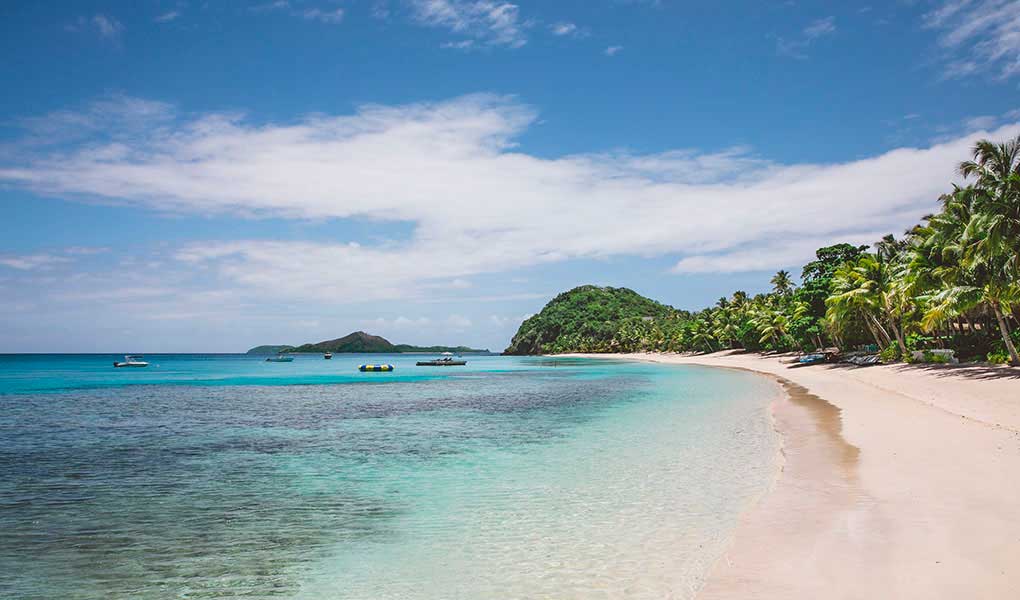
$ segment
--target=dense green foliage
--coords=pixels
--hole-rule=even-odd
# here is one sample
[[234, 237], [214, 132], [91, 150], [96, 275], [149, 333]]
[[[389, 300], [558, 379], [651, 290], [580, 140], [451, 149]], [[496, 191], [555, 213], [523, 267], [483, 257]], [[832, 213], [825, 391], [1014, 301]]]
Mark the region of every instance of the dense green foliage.
[[546, 305], [541, 312], [524, 321], [505, 352], [519, 355], [572, 351], [595, 352], [616, 352], [631, 349], [640, 338], [639, 334], [657, 322], [679, 321], [681, 313], [670, 307], [644, 297], [629, 289], [585, 285], [560, 294]]
[[924, 350], [947, 348], [955, 350], [958, 358], [1020, 363], [1016, 348], [1020, 335], [1016, 310], [1020, 303], [1020, 142], [1020, 138], [999, 145], [983, 140], [974, 147], [973, 159], [960, 164], [959, 173], [971, 183], [941, 197], [941, 210], [906, 232], [901, 240], [889, 234], [873, 247], [838, 244], [817, 250], [816, 259], [803, 267], [799, 288], [785, 270], [771, 278], [772, 292], [751, 297], [740, 290], [711, 307], [692, 314], [675, 310], [626, 290], [585, 286], [560, 295], [522, 325], [507, 351], [518, 355], [547, 352], [708, 351], [730, 347], [754, 350], [808, 350], [833, 345], [845, 348], [867, 345], [879, 350], [885, 360], [910, 359], [916, 349], [925, 357], [945, 358]]
[[249, 350], [247, 354], [261, 354], [281, 352], [312, 353], [409, 353], [420, 352], [424, 353], [453, 352], [457, 353], [480, 352], [488, 352], [463, 346], [450, 347], [446, 346], [433, 346], [423, 347], [404, 344], [396, 345], [382, 337], [369, 334], [362, 331], [357, 331], [341, 338], [303, 345], [295, 347], [287, 346], [260, 346]]

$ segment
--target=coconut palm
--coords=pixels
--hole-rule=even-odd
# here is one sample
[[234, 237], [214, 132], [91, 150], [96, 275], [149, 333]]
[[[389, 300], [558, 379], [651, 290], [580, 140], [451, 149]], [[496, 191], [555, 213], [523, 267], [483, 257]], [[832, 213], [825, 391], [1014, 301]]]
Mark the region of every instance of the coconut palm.
[[1020, 193], [1020, 137], [1001, 144], [995, 144], [986, 140], [979, 141], [974, 147], [972, 160], [961, 163], [958, 170], [965, 178], [975, 178], [971, 207], [973, 213], [963, 235], [963, 263], [975, 274], [982, 298], [994, 312], [1003, 342], [1014, 365], [1020, 365], [1020, 356], [1011, 338], [1006, 316], [1012, 312], [1012, 305], [1020, 299]]
[[788, 272], [784, 270], [780, 270], [771, 278], [770, 282], [772, 285], [775, 293], [784, 296], [789, 295], [793, 289], [793, 283]]
[[[844, 265], [835, 271], [832, 284], [833, 294], [826, 302], [828, 308], [827, 315], [829, 320], [837, 323], [848, 318], [860, 317], [880, 346], [887, 346], [895, 339], [901, 355], [907, 352], [902, 321], [908, 299], [903, 290], [893, 285], [895, 280], [891, 266], [885, 263], [878, 254], [865, 253], [853, 262]], [[894, 333], [890, 337], [889, 329]]]
[[706, 352], [710, 353], [714, 351], [712, 344], [713, 338], [711, 332], [711, 327], [708, 321], [703, 318], [698, 318], [693, 322], [690, 332], [690, 341], [693, 348], [703, 348]]

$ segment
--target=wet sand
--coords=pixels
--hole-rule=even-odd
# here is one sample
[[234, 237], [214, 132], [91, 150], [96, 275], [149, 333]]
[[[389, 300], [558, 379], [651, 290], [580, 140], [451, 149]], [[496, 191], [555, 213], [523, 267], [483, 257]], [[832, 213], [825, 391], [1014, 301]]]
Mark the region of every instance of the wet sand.
[[773, 404], [774, 424], [782, 439], [781, 469], [772, 490], [743, 515], [730, 547], [713, 568], [698, 598], [723, 599], [1020, 598], [1020, 369], [889, 366], [862, 368], [820, 366], [790, 368], [777, 357], [730, 353], [703, 356], [625, 354], [632, 359], [746, 369], [779, 378], [788, 392]]

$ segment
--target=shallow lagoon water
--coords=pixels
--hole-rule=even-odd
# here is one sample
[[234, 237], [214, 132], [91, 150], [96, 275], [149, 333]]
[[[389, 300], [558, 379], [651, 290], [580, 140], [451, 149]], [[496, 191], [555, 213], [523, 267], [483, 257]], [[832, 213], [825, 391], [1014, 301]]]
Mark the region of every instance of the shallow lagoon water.
[[[770, 381], [742, 372], [609, 361], [470, 356], [467, 368], [417, 368], [413, 356], [300, 356], [292, 363], [271, 363], [245, 356], [149, 356], [150, 369], [112, 369], [113, 356], [0, 357], [0, 597], [29, 598], [596, 598], [690, 598], [731, 533], [740, 512], [769, 485], [777, 442], [768, 417], [768, 402], [778, 390]], [[361, 362], [391, 362], [395, 373], [356, 373]]]

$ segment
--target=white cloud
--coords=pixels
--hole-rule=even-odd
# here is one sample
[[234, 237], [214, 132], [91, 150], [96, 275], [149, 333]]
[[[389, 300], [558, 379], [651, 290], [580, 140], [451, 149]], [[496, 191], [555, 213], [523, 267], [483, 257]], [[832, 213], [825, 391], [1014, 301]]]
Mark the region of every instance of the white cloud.
[[168, 12], [161, 14], [154, 18], [155, 22], [163, 23], [172, 21], [176, 19], [180, 16], [180, 11], [173, 10]]
[[623, 46], [615, 45], [617, 46], [609, 46], [604, 50], [604, 54], [608, 56], [614, 56], [623, 50]]
[[778, 55], [801, 59], [807, 59], [806, 50], [819, 39], [826, 36], [834, 34], [836, 30], [835, 17], [830, 16], [810, 23], [801, 31], [800, 36], [792, 40], [781, 37], [776, 37], [776, 51]]
[[1008, 78], [1020, 74], [1020, 0], [939, 0], [935, 9], [927, 13], [924, 18], [924, 26], [938, 32], [940, 45], [947, 50], [946, 78], [960, 77], [986, 71], [995, 72], [1000, 78]]
[[511, 329], [516, 330], [524, 320], [531, 317], [533, 314], [527, 314], [519, 316], [494, 315], [489, 316], [489, 323], [499, 329]]
[[842, 242], [869, 245], [890, 231], [881, 230], [865, 233], [857, 233], [847, 236], [811, 237], [797, 237], [789, 240], [785, 239], [764, 240], [746, 248], [725, 251], [720, 253], [691, 256], [680, 260], [672, 269], [674, 273], [726, 273], [748, 271], [773, 270], [784, 267], [796, 267], [804, 264], [818, 248]]
[[310, 8], [298, 12], [298, 14], [305, 19], [318, 21], [327, 24], [338, 24], [342, 22], [345, 13], [343, 8], [329, 9]]
[[100, 14], [97, 14], [92, 17], [92, 23], [103, 37], [116, 37], [123, 29], [123, 25], [115, 18]]
[[106, 247], [75, 246], [74, 246], [63, 249], [64, 253], [70, 255], [93, 255], [105, 253], [110, 251], [110, 248]]
[[549, 29], [554, 35], [559, 36], [581, 37], [585, 35], [585, 31], [579, 28], [576, 24], [569, 22], [559, 22], [551, 25]]
[[0, 255], [0, 265], [20, 270], [27, 271], [50, 268], [56, 265], [70, 262], [69, 258], [46, 253], [35, 253], [37, 254], [17, 255]]
[[452, 328], [456, 330], [465, 330], [471, 328], [472, 324], [472, 320], [464, 316], [455, 314], [450, 316], [446, 319], [446, 323]]
[[991, 115], [983, 115], [981, 116], [970, 117], [964, 120], [965, 128], [969, 131], [977, 131], [988, 130], [995, 127], [999, 121], [999, 118]]
[[292, 17], [296, 17], [327, 24], [338, 24], [342, 22], [345, 15], [344, 8], [328, 8], [312, 7], [300, 8], [293, 5], [288, 0], [277, 0], [272, 2], [251, 6], [250, 11], [257, 13], [267, 13], [279, 11], [284, 12]]
[[[474, 95], [437, 103], [363, 107], [351, 115], [317, 115], [282, 124], [251, 124], [236, 115], [207, 114], [185, 119], [169, 109], [137, 110], [145, 101], [123, 102], [134, 131], [122, 139], [109, 140], [108, 129], [120, 131], [117, 119], [57, 113], [50, 127], [55, 133], [84, 119], [97, 129], [95, 136], [21, 154], [17, 163], [0, 164], [0, 182], [66, 198], [130, 203], [181, 213], [291, 219], [371, 219], [411, 224], [413, 234], [405, 239], [376, 244], [249, 240], [196, 242], [174, 250], [181, 277], [211, 277], [217, 286], [278, 298], [351, 302], [389, 299], [439, 301], [472, 276], [573, 259], [618, 256], [677, 256], [679, 271], [762, 269], [809, 260], [815, 247], [844, 240], [871, 240], [881, 233], [902, 231], [936, 206], [936, 199], [954, 181], [954, 166], [967, 155], [978, 134], [961, 135], [925, 148], [902, 148], [871, 157], [830, 164], [778, 164], [740, 147], [709, 153], [681, 149], [649, 154], [621, 152], [548, 158], [527, 154], [515, 142], [537, 120], [535, 111], [506, 96]], [[1020, 133], [1020, 126], [1012, 124], [981, 135], [999, 139]]]
[[806, 39], [811, 40], [835, 33], [836, 29], [835, 22], [835, 17], [832, 16], [816, 20], [803, 29], [803, 34]]
[[490, 0], [410, 0], [415, 20], [424, 25], [445, 28], [459, 35], [463, 35], [488, 45], [518, 47], [525, 45], [527, 40], [524, 30], [526, 25], [521, 21], [518, 6], [512, 3]]
[[91, 31], [104, 38], [112, 40], [118, 38], [124, 27], [120, 21], [113, 17], [98, 13], [89, 18], [81, 16], [65, 26], [65, 30], [76, 32]]
[[468, 50], [475, 48], [475, 40], [461, 40], [459, 41], [454, 41], [444, 42], [439, 46], [442, 48]]

